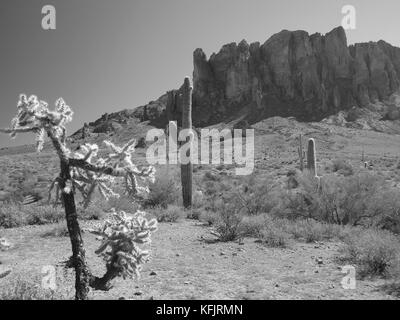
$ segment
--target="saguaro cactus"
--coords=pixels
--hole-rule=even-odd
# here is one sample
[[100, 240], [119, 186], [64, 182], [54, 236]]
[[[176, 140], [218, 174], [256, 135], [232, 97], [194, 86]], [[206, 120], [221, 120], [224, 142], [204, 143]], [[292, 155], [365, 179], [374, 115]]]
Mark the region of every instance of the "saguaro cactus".
[[317, 176], [316, 156], [316, 147], [315, 140], [312, 138], [311, 137], [308, 141], [307, 160], [307, 168], [310, 173], [314, 176]]
[[[192, 129], [192, 88], [189, 77], [186, 77], [183, 86], [181, 87], [182, 93], [182, 129]], [[183, 204], [185, 208], [191, 207], [192, 203], [192, 184], [193, 166], [190, 160], [188, 164], [181, 164], [181, 180], [182, 188]], [[187, 156], [190, 157], [191, 150], [189, 148]]]
[[303, 149], [302, 140], [302, 136], [300, 133], [299, 140], [299, 145], [298, 150], [300, 165], [300, 171], [303, 171], [304, 167], [304, 158]]

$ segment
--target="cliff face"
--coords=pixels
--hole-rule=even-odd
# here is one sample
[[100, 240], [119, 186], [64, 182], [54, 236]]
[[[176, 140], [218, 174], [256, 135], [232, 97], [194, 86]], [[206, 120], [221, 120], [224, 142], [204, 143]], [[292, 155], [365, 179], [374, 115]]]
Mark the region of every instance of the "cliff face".
[[[208, 59], [202, 49], [195, 49], [193, 56], [194, 65], [193, 78], [194, 87], [193, 94], [193, 125], [197, 127], [205, 126], [241, 117], [252, 123], [270, 116], [293, 116], [300, 120], [308, 120], [317, 121], [329, 115], [355, 106], [362, 107], [377, 100], [383, 101], [400, 88], [400, 50], [383, 41], [364, 43], [348, 46], [344, 29], [339, 27], [324, 35], [318, 33], [311, 35], [304, 31], [290, 31], [284, 30], [274, 35], [263, 44], [257, 43], [248, 44], [244, 39], [239, 44], [231, 43], [223, 46], [220, 51]], [[179, 90], [171, 90], [158, 99], [132, 111], [130, 115], [144, 121], [149, 119], [151, 124], [161, 127], [165, 126], [168, 120], [181, 120], [181, 112], [179, 104]]]
[[318, 120], [330, 114], [356, 106], [364, 106], [376, 100], [384, 100], [399, 88], [400, 70], [400, 50], [384, 42], [359, 44], [348, 47], [345, 32], [340, 26], [324, 36], [319, 34], [310, 35], [303, 31], [283, 31], [273, 36], [263, 44], [253, 43], [249, 45], [244, 41], [225, 45], [217, 54], [213, 54], [208, 61], [201, 48], [194, 51], [194, 90], [193, 94], [194, 116], [199, 126], [221, 121], [241, 110], [252, 122], [272, 115], [293, 116], [303, 120]]

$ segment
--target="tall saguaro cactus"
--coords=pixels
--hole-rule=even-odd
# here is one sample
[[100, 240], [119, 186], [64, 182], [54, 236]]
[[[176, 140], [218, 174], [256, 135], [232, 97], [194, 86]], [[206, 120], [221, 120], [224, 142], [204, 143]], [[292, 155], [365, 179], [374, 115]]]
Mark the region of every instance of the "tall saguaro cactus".
[[[182, 93], [182, 129], [192, 129], [192, 88], [189, 77], [186, 77], [183, 86], [181, 87]], [[193, 166], [191, 160], [186, 164], [181, 164], [181, 180], [182, 188], [183, 204], [185, 208], [191, 207], [192, 203], [192, 184]], [[187, 156], [190, 158], [190, 154], [191, 150], [189, 148]]]
[[312, 138], [311, 137], [308, 141], [307, 160], [307, 168], [310, 173], [314, 176], [317, 176], [316, 156], [316, 147], [315, 140]]

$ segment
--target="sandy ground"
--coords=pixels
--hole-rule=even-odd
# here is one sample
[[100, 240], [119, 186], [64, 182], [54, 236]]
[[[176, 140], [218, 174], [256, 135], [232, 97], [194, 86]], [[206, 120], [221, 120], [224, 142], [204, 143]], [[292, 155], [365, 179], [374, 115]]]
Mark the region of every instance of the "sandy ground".
[[[91, 293], [91, 299], [183, 299], [395, 299], [383, 289], [389, 284], [382, 280], [357, 280], [356, 290], [342, 289], [341, 281], [344, 276], [336, 259], [340, 243], [317, 243], [309, 244], [294, 242], [287, 248], [269, 248], [253, 239], [245, 239], [243, 245], [237, 242], [225, 243], [214, 242], [209, 228], [196, 221], [183, 220], [177, 223], [160, 224], [159, 230], [153, 235], [152, 254], [151, 261], [145, 265], [140, 280], [118, 280], [115, 287], [106, 293], [96, 291]], [[0, 287], [6, 286], [13, 277], [20, 275], [29, 279], [36, 274], [40, 274], [43, 265], [52, 265], [57, 267], [57, 283], [60, 290], [72, 293], [73, 275], [72, 270], [65, 271], [62, 264], [70, 255], [70, 243], [68, 237], [54, 238], [44, 238], [40, 236], [52, 226], [34, 226], [2, 231], [2, 235], [15, 245], [11, 250], [1, 255], [2, 265], [14, 269], [7, 279], [0, 279]], [[103, 262], [93, 253], [99, 243], [92, 234], [85, 233], [84, 239], [90, 266], [94, 273], [100, 275], [104, 270]]]

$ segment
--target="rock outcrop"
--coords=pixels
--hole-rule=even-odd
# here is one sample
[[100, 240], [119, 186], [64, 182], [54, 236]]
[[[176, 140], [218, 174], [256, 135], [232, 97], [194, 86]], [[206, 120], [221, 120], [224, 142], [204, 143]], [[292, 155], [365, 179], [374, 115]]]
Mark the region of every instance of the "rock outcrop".
[[330, 114], [356, 106], [363, 107], [376, 100], [385, 100], [399, 88], [400, 71], [399, 67], [400, 57], [400, 50], [382, 41], [358, 44], [348, 47], [345, 32], [340, 26], [324, 36], [320, 34], [311, 35], [303, 31], [283, 31], [273, 36], [263, 44], [255, 43], [248, 45], [245, 41], [224, 46], [217, 54], [213, 54], [208, 61], [200, 48], [194, 52], [194, 118], [202, 125], [218, 122], [240, 111], [245, 112], [251, 122], [274, 115], [293, 116], [301, 120], [319, 120]]
[[[238, 44], [232, 43], [223, 46], [219, 52], [211, 55], [208, 60], [202, 49], [195, 49], [193, 56], [194, 65], [193, 78], [194, 87], [193, 94], [193, 126], [202, 127], [239, 118], [253, 123], [272, 116], [293, 116], [300, 120], [318, 121], [341, 110], [347, 110], [353, 107], [363, 107], [372, 102], [383, 101], [400, 88], [400, 49], [392, 46], [384, 41], [363, 43], [348, 46], [345, 31], [341, 26], [324, 35], [318, 33], [310, 35], [304, 31], [290, 31], [284, 30], [274, 35], [263, 44], [257, 42], [249, 44], [244, 40]], [[163, 128], [169, 119], [180, 119], [179, 90], [171, 90], [157, 100], [133, 110], [129, 115]]]

